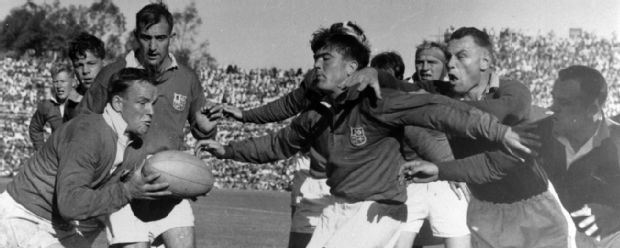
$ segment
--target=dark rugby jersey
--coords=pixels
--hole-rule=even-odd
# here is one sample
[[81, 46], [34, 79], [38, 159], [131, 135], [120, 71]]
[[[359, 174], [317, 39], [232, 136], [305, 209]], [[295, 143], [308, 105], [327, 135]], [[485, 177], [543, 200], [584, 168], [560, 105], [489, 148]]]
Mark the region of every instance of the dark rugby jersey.
[[502, 139], [508, 127], [498, 123], [496, 119], [470, 106], [443, 96], [426, 94], [414, 95], [392, 89], [382, 88], [383, 100], [378, 100], [373, 97], [374, 93], [369, 89], [359, 93], [354, 89], [342, 94], [332, 108], [328, 108], [320, 104], [313, 104], [287, 127], [281, 130], [275, 135], [260, 137], [238, 142], [231, 142], [226, 148], [225, 157], [245, 162], [262, 163], [291, 157], [303, 147], [309, 144], [326, 159], [327, 183], [331, 188], [331, 194], [354, 201], [366, 200], [404, 202], [406, 198], [405, 185], [398, 181], [400, 165], [405, 161], [399, 149], [405, 126], [411, 125], [440, 130], [458, 136], [491, 140], [496, 142]]

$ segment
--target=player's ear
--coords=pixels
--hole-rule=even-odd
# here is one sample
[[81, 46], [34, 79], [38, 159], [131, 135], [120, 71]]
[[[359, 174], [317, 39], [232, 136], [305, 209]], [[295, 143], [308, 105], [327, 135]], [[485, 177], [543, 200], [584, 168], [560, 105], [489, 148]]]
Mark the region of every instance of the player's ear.
[[111, 104], [113, 109], [117, 112], [122, 112], [124, 102], [122, 97], [119, 95], [115, 95], [112, 97]]
[[482, 56], [480, 62], [480, 67], [481, 71], [486, 71], [490, 69], [491, 65], [491, 54], [488, 50], [484, 49], [483, 50]]
[[357, 61], [355, 60], [349, 60], [346, 65], [345, 68], [346, 72], [348, 76], [352, 74], [356, 71], [357, 71], [359, 65]]

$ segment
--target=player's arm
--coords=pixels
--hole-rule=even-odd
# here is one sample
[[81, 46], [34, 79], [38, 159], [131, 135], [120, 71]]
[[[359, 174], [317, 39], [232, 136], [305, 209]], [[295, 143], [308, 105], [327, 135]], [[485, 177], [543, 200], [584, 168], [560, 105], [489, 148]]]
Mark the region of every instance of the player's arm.
[[300, 113], [310, 105], [313, 97], [319, 97], [317, 92], [310, 92], [309, 88], [310, 88], [315, 74], [311, 71], [305, 75], [303, 80], [299, 87], [280, 98], [267, 104], [253, 109], [241, 111], [236, 110], [240, 116], [232, 114], [235, 118], [244, 122], [256, 123], [261, 124], [286, 120], [287, 119]]
[[[526, 146], [538, 146], [537, 136], [524, 132], [516, 132], [509, 127], [499, 123], [496, 118], [475, 108], [463, 103], [443, 96], [426, 94], [413, 95], [404, 93], [399, 93], [391, 95], [383, 101], [378, 102], [378, 107], [374, 108], [367, 97], [365, 102], [363, 108], [367, 109], [374, 115], [378, 115], [380, 119], [389, 125], [399, 126], [414, 125], [438, 130], [451, 135], [466, 137], [473, 139], [483, 139], [501, 144], [512, 153], [512, 149], [529, 154], [533, 152]], [[372, 113], [374, 111], [379, 110], [379, 113]]]
[[203, 109], [208, 105], [210, 105], [205, 98], [203, 89], [196, 75], [192, 72], [192, 77], [190, 107], [189, 112], [188, 121], [190, 125], [190, 131], [196, 139], [207, 139], [215, 137], [217, 131], [215, 119], [218, 119], [207, 115], [203, 113]]
[[533, 163], [532, 159], [524, 162], [500, 150], [493, 151], [476, 154], [465, 158], [449, 161], [445, 161], [436, 163], [439, 170], [439, 176], [438, 180], [442, 180], [463, 182], [475, 184], [480, 184], [487, 183], [499, 180], [506, 176], [510, 170], [522, 166], [526, 166], [526, 163]]
[[219, 158], [226, 159], [231, 159], [237, 161], [255, 163], [266, 163], [286, 159], [294, 155], [304, 147], [310, 138], [310, 134], [307, 127], [309, 123], [307, 112], [294, 119], [290, 125], [281, 129], [276, 133], [264, 136], [252, 138], [240, 141], [230, 142], [227, 146], [223, 146], [216, 142], [211, 140], [202, 140], [197, 143], [198, 149], [203, 149], [210, 152]]
[[120, 182], [111, 183], [97, 190], [90, 188], [91, 180], [97, 178], [96, 171], [97, 167], [102, 163], [101, 154], [97, 146], [103, 146], [102, 142], [96, 142], [101, 139], [95, 134], [88, 134], [84, 132], [79, 136], [84, 136], [83, 139], [71, 141], [64, 147], [58, 149], [60, 158], [57, 176], [56, 177], [56, 190], [58, 209], [62, 217], [69, 220], [81, 220], [114, 212], [119, 209], [130, 201], [131, 197], [130, 193], [126, 190]]
[[373, 108], [381, 112], [377, 113], [386, 124], [398, 126], [414, 125], [441, 131], [456, 136], [468, 137], [472, 139], [481, 138], [496, 142], [502, 142], [508, 127], [498, 123], [496, 118], [492, 116], [465, 104], [444, 96], [427, 94], [413, 95], [401, 93], [391, 95], [383, 101], [379, 101], [379, 107]]
[[481, 100], [482, 101], [467, 101], [467, 103], [493, 115], [499, 119], [503, 123], [513, 125], [518, 123], [527, 117], [531, 108], [532, 99], [531, 94], [526, 86], [519, 82], [513, 81], [499, 88], [496, 94], [500, 94], [498, 98]]
[[102, 114], [108, 99], [108, 85], [111, 75], [122, 68], [117, 68], [118, 66], [113, 64], [105, 67], [99, 72], [90, 88], [86, 92], [82, 99], [76, 108], [75, 115], [95, 113]]
[[454, 160], [454, 157], [446, 136], [440, 132], [417, 126], [405, 126], [404, 133], [402, 152], [406, 160], [411, 160], [416, 159], [416, 155], [427, 161], [436, 162]]
[[154, 174], [143, 178], [140, 165], [125, 182], [117, 181], [112, 181], [97, 189], [91, 188], [92, 180], [101, 176], [101, 173], [111, 173], [103, 169], [108, 167], [102, 163], [113, 163], [102, 158], [99, 147], [105, 145], [95, 140], [102, 140], [95, 134], [88, 134], [84, 132], [75, 137], [82, 137], [77, 141], [72, 141], [61, 150], [58, 172], [56, 176], [56, 190], [58, 210], [62, 217], [69, 220], [81, 220], [111, 213], [118, 210], [133, 199], [154, 199], [160, 197], [171, 196], [170, 192], [165, 190], [168, 185], [164, 183], [159, 185], [152, 182], [160, 175]]
[[44, 136], [44, 131], [45, 133], [44, 126], [46, 121], [45, 116], [42, 112], [42, 108], [44, 108], [43, 103], [40, 103], [30, 121], [29, 128], [29, 135], [35, 150], [39, 150], [43, 145], [45, 141]]

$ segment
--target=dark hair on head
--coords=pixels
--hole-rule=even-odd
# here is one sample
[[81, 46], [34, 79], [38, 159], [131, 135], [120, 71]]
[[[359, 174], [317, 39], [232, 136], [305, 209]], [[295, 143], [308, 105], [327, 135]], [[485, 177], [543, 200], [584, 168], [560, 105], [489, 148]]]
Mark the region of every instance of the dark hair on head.
[[448, 55], [447, 50], [445, 44], [436, 42], [429, 41], [425, 40], [423, 43], [417, 46], [415, 54], [416, 58], [418, 57], [420, 53], [424, 50], [431, 49], [435, 48], [441, 51], [444, 57], [444, 62], [447, 61]]
[[136, 15], [136, 26], [134, 32], [134, 36], [137, 38], [141, 31], [145, 30], [156, 24], [160, 22], [162, 18], [165, 19], [169, 26], [169, 32], [172, 32], [173, 28], [173, 19], [172, 15], [164, 4], [156, 3], [152, 3], [142, 8]]
[[[350, 34], [350, 32], [340, 27], [332, 25], [332, 28], [327, 29], [321, 28], [312, 34], [311, 44], [311, 48], [314, 53], [323, 48], [335, 49], [339, 52], [346, 58], [355, 60], [358, 64], [358, 70], [367, 66], [370, 58], [370, 50], [369, 45], [366, 41], [365, 36], [355, 35]], [[356, 26], [359, 31], [363, 34], [360, 28]]]
[[370, 63], [370, 66], [376, 69], [380, 70], [391, 71], [394, 73], [394, 77], [398, 79], [402, 80], [403, 78], [405, 67], [402, 57], [396, 52], [392, 51], [384, 52], [378, 54], [374, 56]]
[[461, 27], [453, 32], [450, 37], [449, 41], [463, 38], [469, 35], [474, 40], [475, 44], [487, 50], [489, 54], [491, 60], [491, 64], [495, 63], [494, 62], [493, 44], [489, 36], [486, 32], [473, 27]]
[[555, 84], [565, 82], [569, 80], [574, 80], [578, 82], [580, 86], [580, 90], [583, 96], [582, 101], [587, 104], [591, 104], [597, 101], [602, 108], [607, 98], [608, 90], [606, 81], [598, 70], [586, 66], [578, 65], [574, 65], [559, 71], [559, 77]]
[[102, 40], [86, 32], [82, 32], [77, 36], [70, 41], [68, 49], [68, 55], [71, 60], [75, 61], [79, 59], [79, 57], [85, 57], [87, 51], [92, 53], [96, 57], [100, 59], [105, 59], [105, 46]]
[[146, 82], [153, 85], [157, 84], [154, 75], [151, 71], [143, 69], [133, 68], [124, 68], [111, 76], [108, 88], [108, 102], [111, 102], [113, 96], [118, 95], [122, 95], [126, 93], [130, 86], [137, 82]]

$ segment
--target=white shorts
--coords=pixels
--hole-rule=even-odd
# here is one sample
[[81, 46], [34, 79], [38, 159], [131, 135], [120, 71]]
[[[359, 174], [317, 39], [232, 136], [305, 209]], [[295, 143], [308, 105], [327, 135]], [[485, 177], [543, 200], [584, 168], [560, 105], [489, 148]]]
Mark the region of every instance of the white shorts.
[[393, 205], [380, 203], [373, 201], [349, 202], [341, 198], [330, 196], [333, 200], [332, 204], [326, 207], [321, 215], [319, 224], [317, 226], [307, 247], [309, 248], [354, 247], [381, 247], [385, 246], [398, 230], [402, 222], [406, 220], [407, 210], [404, 204]]
[[406, 202], [408, 213], [407, 222], [402, 225], [401, 231], [408, 232], [419, 233], [425, 219], [428, 219], [434, 236], [443, 238], [458, 237], [464, 236], [470, 233], [466, 223], [468, 202], [464, 199], [459, 199], [455, 193], [450, 187], [449, 182], [445, 181], [437, 181], [429, 183], [417, 184], [413, 183], [408, 185], [407, 190], [408, 198]]
[[329, 187], [326, 183], [326, 179], [317, 179], [311, 176], [308, 170], [301, 169], [297, 172], [293, 181], [293, 188], [291, 195], [295, 209], [292, 218], [291, 228], [290, 232], [305, 233], [312, 233], [319, 222], [320, 216], [324, 208], [331, 204], [333, 199], [330, 194]]
[[61, 230], [54, 227], [50, 221], [35, 214], [28, 210], [22, 205], [18, 203], [5, 191], [0, 196], [0, 247], [22, 247], [26, 248], [45, 247], [91, 247], [101, 230], [102, 229], [91, 231], [86, 233], [78, 232], [76, 228], [69, 228], [69, 230]]
[[194, 227], [194, 216], [188, 200], [183, 200], [174, 206], [167, 216], [158, 220], [148, 221], [143, 221], [136, 217], [130, 205], [127, 205], [118, 211], [109, 215], [106, 221], [106, 233], [109, 244], [145, 242], [151, 243], [156, 238], [164, 232], [173, 228], [182, 227]]

